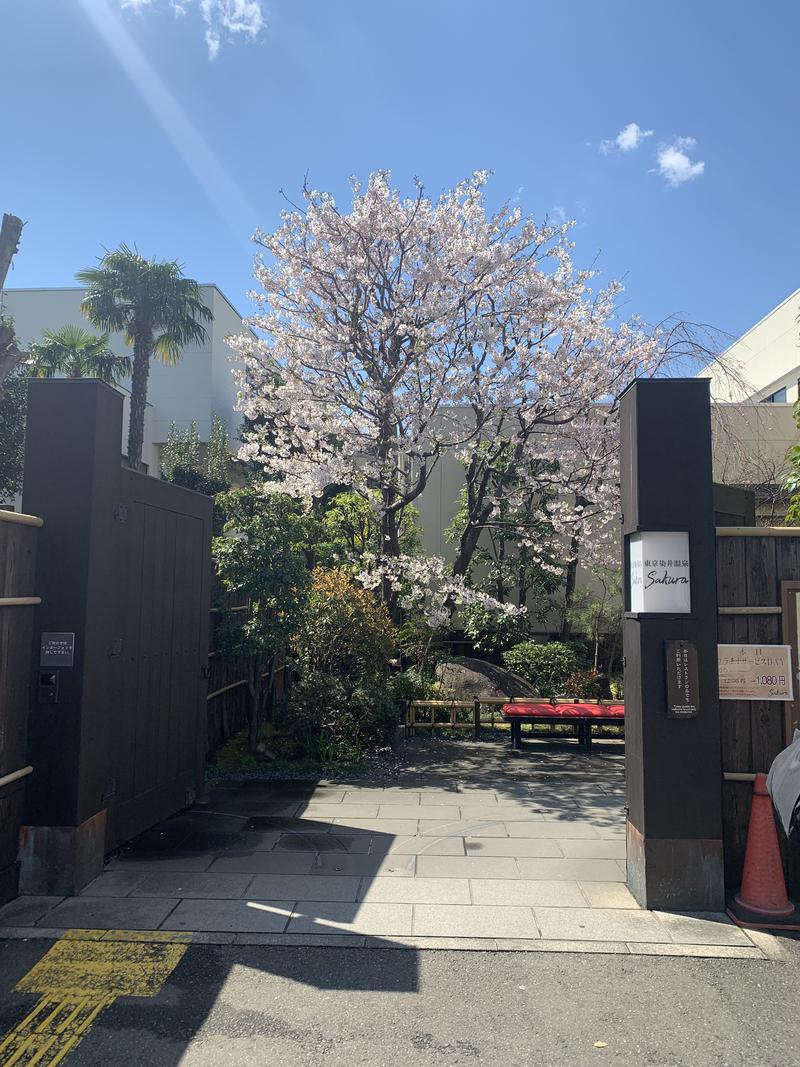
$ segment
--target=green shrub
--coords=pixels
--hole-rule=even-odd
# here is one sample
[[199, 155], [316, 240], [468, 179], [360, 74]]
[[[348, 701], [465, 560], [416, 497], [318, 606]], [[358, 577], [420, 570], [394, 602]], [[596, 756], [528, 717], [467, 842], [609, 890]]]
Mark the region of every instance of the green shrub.
[[387, 674], [396, 641], [395, 630], [384, 605], [379, 602], [373, 593], [357, 585], [343, 569], [316, 567], [312, 574], [310, 594], [295, 636], [295, 643], [300, 661], [304, 668], [338, 674], [352, 678], [374, 673]]
[[518, 644], [503, 654], [503, 661], [508, 668], [518, 674], [535, 687], [540, 696], [549, 697], [565, 692], [565, 686], [568, 679], [578, 671], [585, 667], [585, 653], [581, 647], [570, 643], [555, 641], [540, 644], [529, 641]]
[[573, 695], [581, 699], [597, 699], [603, 696], [603, 676], [595, 669], [577, 670], [565, 680], [563, 693]]
[[502, 612], [490, 611], [476, 604], [459, 612], [465, 635], [472, 641], [474, 649], [479, 652], [501, 653], [512, 648], [528, 637], [530, 633], [530, 621], [527, 615], [510, 616]]
[[284, 710], [284, 717], [308, 757], [325, 762], [347, 762], [359, 758], [368, 746], [387, 741], [394, 729], [398, 708], [390, 685], [389, 662], [395, 646], [395, 630], [385, 608], [371, 592], [355, 584], [344, 570], [319, 568], [313, 571], [310, 593], [294, 638], [300, 678], [290, 692]]
[[387, 741], [394, 730], [397, 720], [397, 705], [387, 690], [384, 678], [361, 678], [352, 684], [342, 676], [318, 670], [307, 670], [292, 689], [280, 716], [292, 730], [307, 757], [324, 762], [347, 762], [359, 759], [369, 746]]
[[434, 680], [424, 677], [416, 667], [410, 667], [405, 671], [391, 675], [388, 681], [388, 692], [397, 704], [403, 700], [420, 700], [431, 699], [434, 689]]

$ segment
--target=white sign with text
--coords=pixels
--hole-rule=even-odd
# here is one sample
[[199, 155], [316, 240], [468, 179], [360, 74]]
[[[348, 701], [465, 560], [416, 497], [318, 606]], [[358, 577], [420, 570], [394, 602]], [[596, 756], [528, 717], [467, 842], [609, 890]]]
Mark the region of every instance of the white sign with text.
[[689, 538], [688, 532], [658, 531], [648, 531], [632, 534], [629, 539], [630, 595], [630, 611], [637, 613], [691, 613], [691, 596]]

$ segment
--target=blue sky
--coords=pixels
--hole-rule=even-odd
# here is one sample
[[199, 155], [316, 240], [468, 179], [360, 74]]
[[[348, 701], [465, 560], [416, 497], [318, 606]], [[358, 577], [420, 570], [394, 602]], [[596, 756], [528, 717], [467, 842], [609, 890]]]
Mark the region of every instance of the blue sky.
[[636, 0], [545, 2], [541, 0], [401, 0], [5, 0], [0, 15], [6, 56], [0, 207], [27, 220], [10, 286], [72, 285], [74, 272], [124, 240], [148, 255], [179, 259], [197, 280], [216, 282], [240, 310], [248, 311], [254, 227], [273, 228], [283, 205], [280, 189], [295, 195], [308, 171], [312, 184], [345, 199], [348, 176], [387, 167], [407, 190], [417, 174], [434, 193], [481, 167], [494, 171], [489, 195], [497, 201], [516, 196], [527, 213], [575, 218], [576, 259], [583, 266], [598, 257], [604, 278], [625, 276], [628, 309], [654, 322], [675, 312], [738, 335], [800, 285], [800, 251], [797, 43], [800, 38], [800, 6], [776, 0], [646, 3]]

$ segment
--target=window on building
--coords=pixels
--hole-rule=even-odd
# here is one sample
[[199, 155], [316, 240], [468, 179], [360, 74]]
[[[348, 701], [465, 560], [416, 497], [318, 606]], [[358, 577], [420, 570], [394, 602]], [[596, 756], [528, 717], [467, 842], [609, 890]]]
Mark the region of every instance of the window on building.
[[766, 397], [762, 398], [761, 403], [783, 403], [787, 402], [787, 387], [783, 387]]

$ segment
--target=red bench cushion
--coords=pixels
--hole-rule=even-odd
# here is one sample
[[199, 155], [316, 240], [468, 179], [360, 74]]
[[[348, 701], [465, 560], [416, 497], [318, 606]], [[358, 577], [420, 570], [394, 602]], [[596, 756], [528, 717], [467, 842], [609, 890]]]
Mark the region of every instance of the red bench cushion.
[[533, 717], [557, 720], [578, 718], [583, 719], [591, 718], [604, 719], [624, 719], [624, 704], [602, 705], [583, 703], [566, 703], [554, 705], [547, 703], [535, 703], [514, 703], [502, 705], [502, 713], [504, 718], [528, 718]]

